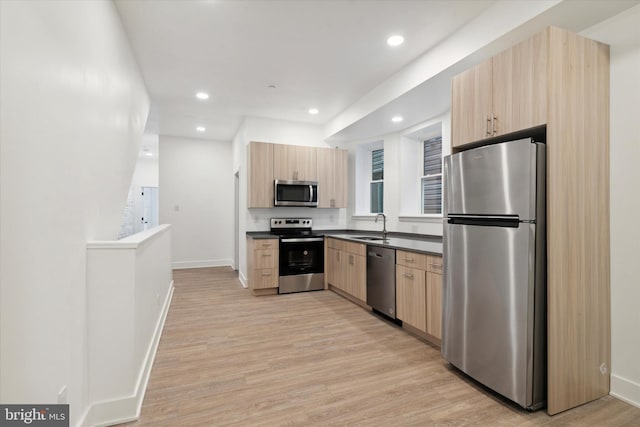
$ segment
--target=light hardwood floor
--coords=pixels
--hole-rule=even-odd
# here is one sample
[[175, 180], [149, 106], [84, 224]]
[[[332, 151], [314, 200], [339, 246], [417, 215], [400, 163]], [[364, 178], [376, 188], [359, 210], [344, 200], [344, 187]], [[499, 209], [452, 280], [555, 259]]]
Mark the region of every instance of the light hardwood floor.
[[307, 426], [311, 425], [448, 426], [471, 425], [494, 426], [640, 426], [640, 410], [610, 396], [552, 417], [541, 411], [531, 413], [521, 410], [482, 388], [453, 369], [440, 356], [439, 351], [330, 291], [256, 297], [242, 287], [234, 272], [226, 267], [174, 271], [175, 291], [149, 382], [139, 421], [125, 424], [129, 426], [254, 426]]

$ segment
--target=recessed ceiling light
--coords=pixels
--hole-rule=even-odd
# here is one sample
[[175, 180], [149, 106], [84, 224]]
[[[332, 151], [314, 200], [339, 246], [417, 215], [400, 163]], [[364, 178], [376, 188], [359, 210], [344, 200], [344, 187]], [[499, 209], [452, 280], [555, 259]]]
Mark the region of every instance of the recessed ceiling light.
[[400, 35], [391, 35], [387, 40], [387, 44], [390, 46], [396, 46], [401, 45], [404, 41], [404, 37]]
[[209, 98], [209, 94], [208, 94], [204, 92], [199, 92], [195, 94], [198, 99], [205, 100]]
[[398, 123], [403, 121], [403, 118], [400, 116], [394, 116], [391, 120], [393, 121], [391, 122]]
[[149, 157], [151, 157], [154, 155], [150, 152], [145, 152], [145, 155]]
[[207, 129], [205, 127], [201, 126], [197, 126], [196, 129], [199, 132], [203, 132]]
[[309, 114], [314, 115], [318, 114], [319, 112], [320, 111], [316, 108], [310, 108], [308, 111]]

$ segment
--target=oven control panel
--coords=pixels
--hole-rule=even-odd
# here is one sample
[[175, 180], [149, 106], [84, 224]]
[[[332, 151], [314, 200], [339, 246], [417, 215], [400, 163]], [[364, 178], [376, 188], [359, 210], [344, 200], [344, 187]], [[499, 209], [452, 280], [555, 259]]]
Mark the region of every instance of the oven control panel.
[[312, 218], [271, 218], [271, 229], [295, 229], [293, 228], [312, 229]]

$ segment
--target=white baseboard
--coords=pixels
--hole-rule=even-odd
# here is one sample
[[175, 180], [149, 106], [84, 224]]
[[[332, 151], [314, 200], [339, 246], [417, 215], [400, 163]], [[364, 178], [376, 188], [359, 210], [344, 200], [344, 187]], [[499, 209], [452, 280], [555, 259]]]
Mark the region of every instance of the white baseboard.
[[640, 384], [625, 378], [612, 374], [611, 379], [610, 395], [611, 395], [619, 399], [636, 407], [640, 408]]
[[248, 283], [247, 279], [242, 272], [238, 271], [238, 277], [241, 283], [244, 288], [248, 288]]
[[172, 263], [172, 269], [183, 269], [198, 268], [232, 266], [234, 261], [230, 259], [219, 259], [215, 260], [211, 259], [212, 260], [204, 260], [182, 261], [176, 261]]
[[172, 280], [159, 317], [156, 326], [153, 337], [150, 343], [141, 369], [138, 375], [135, 391], [133, 395], [107, 401], [97, 402], [92, 404], [85, 413], [81, 420], [77, 424], [77, 426], [88, 427], [97, 427], [114, 425], [135, 420], [139, 418], [142, 405], [151, 371], [168, 312], [171, 302], [174, 290], [174, 282]]

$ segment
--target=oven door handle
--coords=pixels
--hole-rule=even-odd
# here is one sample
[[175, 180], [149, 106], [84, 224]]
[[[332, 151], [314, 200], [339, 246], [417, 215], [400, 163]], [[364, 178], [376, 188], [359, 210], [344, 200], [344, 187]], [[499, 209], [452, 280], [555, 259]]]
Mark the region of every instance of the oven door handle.
[[282, 244], [283, 243], [297, 243], [316, 242], [323, 242], [325, 238], [321, 237], [317, 237], [319, 238], [291, 238], [281, 239]]

